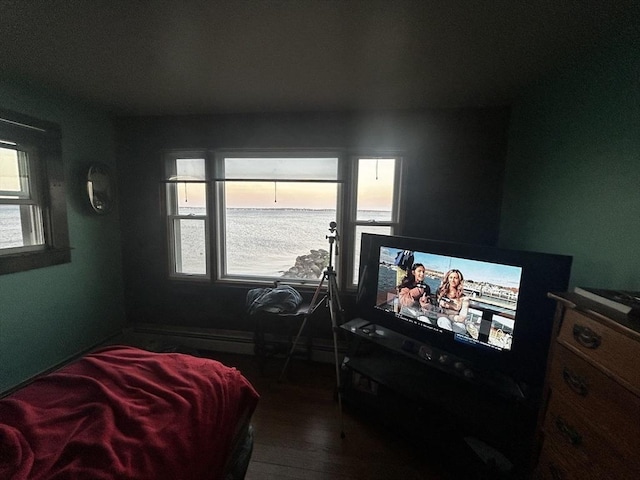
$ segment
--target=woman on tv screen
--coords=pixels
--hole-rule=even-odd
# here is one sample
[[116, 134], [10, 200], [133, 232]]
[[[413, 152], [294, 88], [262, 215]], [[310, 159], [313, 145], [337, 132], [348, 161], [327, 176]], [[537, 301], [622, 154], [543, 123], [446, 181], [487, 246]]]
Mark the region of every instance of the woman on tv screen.
[[[447, 316], [438, 318], [438, 326], [448, 330], [461, 331], [465, 330], [464, 323], [468, 316], [469, 300], [465, 294], [463, 286], [464, 278], [462, 272], [457, 269], [450, 269], [443, 277], [440, 287], [438, 288], [436, 296], [438, 304], [442, 311]], [[461, 325], [454, 325], [457, 323]]]
[[429, 297], [431, 293], [429, 286], [424, 283], [425, 273], [425, 268], [423, 264], [419, 263], [415, 263], [397, 288], [399, 301], [401, 307], [419, 307], [426, 308], [429, 303]]

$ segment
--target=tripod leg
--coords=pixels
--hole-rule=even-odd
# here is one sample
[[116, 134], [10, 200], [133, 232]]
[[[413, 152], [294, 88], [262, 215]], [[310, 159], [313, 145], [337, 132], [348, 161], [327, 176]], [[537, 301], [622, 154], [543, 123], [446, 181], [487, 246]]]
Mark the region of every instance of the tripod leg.
[[306, 325], [308, 319], [315, 311], [320, 303], [316, 303], [321, 290], [322, 285], [326, 277], [326, 274], [323, 274], [323, 276], [315, 291], [308, 309], [304, 316], [303, 321], [292, 344], [291, 348], [286, 358], [283, 368], [279, 377], [279, 381], [283, 380], [292, 355], [297, 347], [298, 342], [301, 335]]
[[337, 395], [338, 401], [340, 419], [341, 429], [341, 438], [345, 438], [342, 402], [340, 370], [337, 342], [337, 332], [336, 311], [337, 309], [342, 317], [342, 309], [338, 293], [337, 285], [335, 277], [329, 277], [329, 290], [328, 294], [330, 315], [332, 324], [333, 341], [334, 351], [334, 358], [336, 378]]
[[340, 324], [344, 323], [344, 312], [338, 292], [337, 280], [336, 280], [335, 276], [330, 279], [333, 286], [333, 292], [335, 292], [333, 296], [333, 300], [335, 301], [335, 305], [339, 314], [339, 316]]

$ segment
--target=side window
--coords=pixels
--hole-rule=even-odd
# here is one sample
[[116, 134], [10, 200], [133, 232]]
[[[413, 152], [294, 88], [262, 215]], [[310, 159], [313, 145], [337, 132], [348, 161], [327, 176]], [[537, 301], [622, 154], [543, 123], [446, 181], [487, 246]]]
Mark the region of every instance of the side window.
[[70, 261], [70, 254], [62, 167], [60, 133], [56, 125], [12, 112], [0, 111], [0, 274], [10, 273], [53, 265]]
[[350, 281], [351, 287], [357, 285], [360, 254], [360, 246], [362, 233], [368, 233], [386, 235], [397, 233], [399, 214], [400, 181], [401, 161], [399, 157], [369, 157], [360, 156], [352, 158], [354, 193], [353, 209], [351, 213], [354, 244], [352, 249], [354, 253], [350, 268]]
[[37, 154], [33, 148], [8, 141], [0, 140], [0, 216], [2, 224], [2, 233], [0, 239], [0, 249], [4, 254], [11, 252], [27, 251], [38, 248], [44, 245], [44, 237], [42, 217], [42, 204], [38, 196]]
[[200, 152], [168, 153], [165, 159], [165, 167], [167, 184], [166, 189], [167, 230], [170, 256], [169, 263], [170, 276], [181, 278], [210, 279], [209, 229], [210, 225], [207, 203], [207, 181], [205, 156]]

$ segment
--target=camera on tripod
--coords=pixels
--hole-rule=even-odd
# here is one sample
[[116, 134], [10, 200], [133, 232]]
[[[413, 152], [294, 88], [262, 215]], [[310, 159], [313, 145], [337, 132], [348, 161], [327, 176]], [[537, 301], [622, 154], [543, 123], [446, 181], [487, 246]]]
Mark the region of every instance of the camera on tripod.
[[332, 268], [332, 254], [331, 249], [335, 241], [335, 255], [338, 255], [338, 243], [339, 237], [337, 229], [337, 224], [334, 220], [329, 223], [329, 234], [325, 236], [329, 241], [330, 246], [329, 267]]

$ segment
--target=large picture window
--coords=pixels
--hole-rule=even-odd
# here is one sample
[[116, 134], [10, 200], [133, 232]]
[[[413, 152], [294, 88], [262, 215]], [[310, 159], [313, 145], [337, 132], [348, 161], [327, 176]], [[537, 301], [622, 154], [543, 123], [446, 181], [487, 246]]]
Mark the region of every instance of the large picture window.
[[11, 273], [70, 261], [70, 257], [62, 165], [60, 132], [56, 125], [13, 112], [0, 111], [0, 273]]
[[167, 226], [170, 257], [170, 275], [175, 278], [208, 280], [267, 282], [278, 280], [301, 284], [317, 282], [329, 261], [330, 222], [337, 222], [340, 249], [349, 253], [332, 258], [344, 286], [351, 286], [357, 282], [359, 238], [362, 232], [390, 233], [397, 229], [400, 161], [398, 157], [351, 157], [338, 152], [275, 152], [220, 151], [207, 154], [203, 152], [170, 152], [166, 157]]

